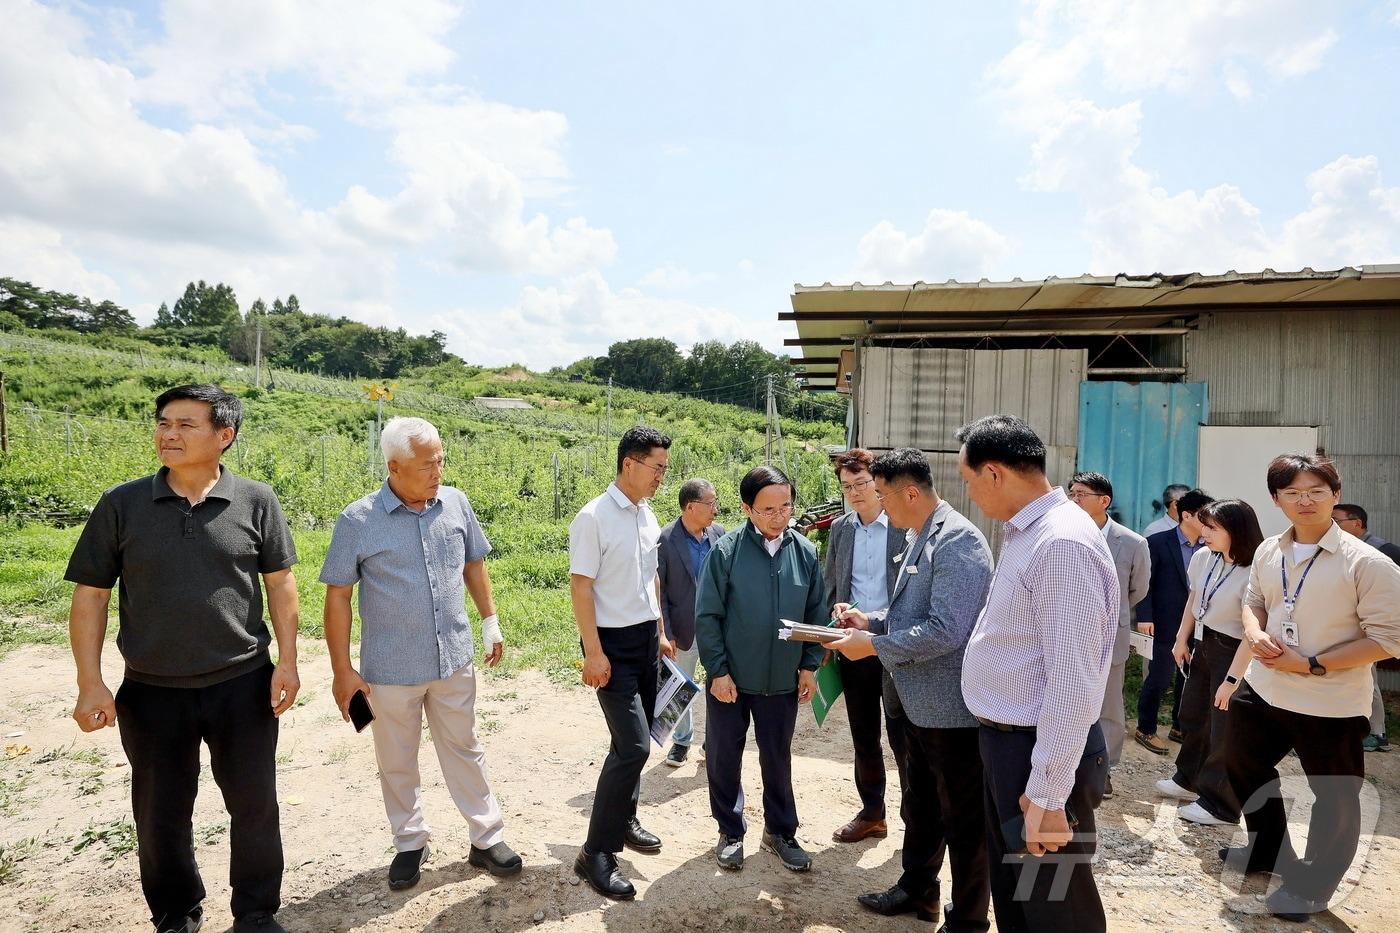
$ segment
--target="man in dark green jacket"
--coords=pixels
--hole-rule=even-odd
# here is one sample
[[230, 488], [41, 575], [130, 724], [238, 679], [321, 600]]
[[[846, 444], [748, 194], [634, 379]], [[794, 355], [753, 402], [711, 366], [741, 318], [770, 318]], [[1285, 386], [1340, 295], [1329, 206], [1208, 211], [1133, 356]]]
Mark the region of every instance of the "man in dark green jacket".
[[774, 467], [762, 466], [749, 471], [740, 484], [740, 495], [748, 522], [721, 538], [702, 570], [696, 597], [695, 627], [700, 656], [707, 673], [707, 774], [712, 813], [721, 831], [716, 853], [719, 866], [737, 870], [743, 866], [744, 800], [741, 782], [741, 763], [750, 721], [754, 726], [763, 781], [764, 848], [776, 854], [788, 869], [808, 871], [812, 860], [795, 839], [798, 821], [791, 779], [791, 747], [798, 705], [812, 699], [822, 652], [818, 644], [779, 640], [780, 618], [819, 624], [827, 621], [822, 572], [814, 545], [787, 527], [793, 511], [793, 485], [786, 475]]

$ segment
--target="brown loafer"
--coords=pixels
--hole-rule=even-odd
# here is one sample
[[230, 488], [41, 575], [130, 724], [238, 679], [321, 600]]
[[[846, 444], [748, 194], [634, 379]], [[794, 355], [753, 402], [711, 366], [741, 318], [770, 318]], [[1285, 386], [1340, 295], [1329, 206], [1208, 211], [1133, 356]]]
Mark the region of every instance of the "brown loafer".
[[847, 843], [854, 843], [869, 838], [885, 838], [887, 834], [887, 824], [885, 819], [869, 820], [856, 817], [833, 833], [833, 841]]
[[1170, 749], [1168, 745], [1155, 734], [1147, 734], [1136, 730], [1134, 736], [1136, 743], [1157, 755], [1167, 755]]

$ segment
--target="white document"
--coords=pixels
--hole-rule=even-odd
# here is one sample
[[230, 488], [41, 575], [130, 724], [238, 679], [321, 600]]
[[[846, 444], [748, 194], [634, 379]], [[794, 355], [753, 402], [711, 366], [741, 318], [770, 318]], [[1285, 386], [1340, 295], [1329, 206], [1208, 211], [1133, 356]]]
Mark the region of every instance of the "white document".
[[1130, 632], [1129, 649], [1131, 653], [1136, 653], [1145, 660], [1151, 660], [1153, 651], [1153, 636], [1134, 630]]
[[691, 705], [701, 688], [669, 658], [662, 658], [660, 672], [663, 678], [658, 685], [651, 736], [658, 746], [664, 746], [679, 719]]

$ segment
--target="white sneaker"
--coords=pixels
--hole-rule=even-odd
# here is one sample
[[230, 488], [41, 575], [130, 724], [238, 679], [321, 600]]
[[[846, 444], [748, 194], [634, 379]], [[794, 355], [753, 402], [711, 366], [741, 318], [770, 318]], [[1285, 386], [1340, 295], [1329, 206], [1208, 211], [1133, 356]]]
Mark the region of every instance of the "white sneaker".
[[1213, 826], [1223, 826], [1236, 825], [1216, 817], [1204, 808], [1197, 801], [1180, 807], [1177, 816], [1188, 821], [1202, 825]]
[[1157, 790], [1161, 795], [1184, 801], [1193, 801], [1197, 799], [1197, 794], [1180, 786], [1172, 778], [1158, 780], [1155, 785]]

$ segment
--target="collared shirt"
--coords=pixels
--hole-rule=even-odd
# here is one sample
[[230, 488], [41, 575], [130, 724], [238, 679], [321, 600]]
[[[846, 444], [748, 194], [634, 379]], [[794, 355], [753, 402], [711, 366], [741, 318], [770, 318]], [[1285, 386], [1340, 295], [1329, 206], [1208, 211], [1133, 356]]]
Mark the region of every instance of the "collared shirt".
[[352, 503], [339, 515], [320, 577], [322, 583], [338, 586], [359, 584], [358, 601], [361, 623], [360, 670], [369, 684], [414, 685], [446, 678], [472, 662], [473, 638], [465, 603], [464, 565], [484, 559], [491, 549], [465, 493], [444, 485], [419, 513], [404, 505], [387, 482], [378, 490]]
[[1120, 593], [1117, 573], [1105, 540], [1093, 520], [1057, 487], [1020, 510], [1003, 528], [1002, 546], [986, 603], [969, 640], [964, 660], [962, 691], [969, 710], [976, 716], [1006, 724], [1037, 727], [1026, 794], [1039, 807], [1060, 810], [1071, 792], [1090, 726], [1098, 720], [1118, 625]]
[[1177, 527], [1178, 523], [1169, 516], [1165, 514], [1151, 523], [1143, 530], [1142, 535], [1145, 538], [1157, 533]]
[[[1195, 554], [1188, 565], [1190, 592], [1187, 603], [1187, 610], [1196, 627], [1196, 638], [1202, 637], [1201, 627], [1206, 627], [1236, 639], [1243, 638], [1242, 603], [1251, 568], [1236, 566], [1225, 557], [1202, 547]], [[1197, 621], [1196, 616], [1203, 604], [1204, 596], [1206, 609], [1204, 617]]]
[[[1334, 523], [1323, 537], [1292, 614], [1299, 644], [1291, 648], [1303, 657], [1316, 656], [1342, 644], [1366, 636], [1379, 644], [1393, 657], [1400, 657], [1400, 569], [1383, 555], [1344, 532]], [[1329, 670], [1326, 675], [1273, 671], [1253, 659], [1245, 675], [1256, 694], [1273, 706], [1318, 717], [1369, 717], [1372, 691], [1372, 664], [1341, 670]], [[1243, 605], [1267, 611], [1266, 631], [1274, 641], [1284, 645], [1283, 626], [1286, 619], [1281, 565], [1286, 564], [1289, 594], [1296, 592], [1307, 561], [1295, 562], [1292, 549], [1294, 529], [1266, 539], [1256, 552]]]
[[688, 548], [688, 553], [690, 558], [694, 577], [698, 579], [705, 559], [711, 550], [711, 543], [709, 535], [705, 534], [703, 530], [698, 540], [682, 523], [677, 530], [683, 534]]
[[656, 592], [660, 527], [646, 500], [633, 504], [614, 482], [600, 495], [585, 505], [574, 518], [569, 529], [570, 574], [591, 578], [596, 624], [599, 628], [619, 628], [658, 619], [660, 615]]
[[765, 537], [763, 539], [763, 543], [770, 556], [775, 556], [781, 548], [783, 543], [783, 537], [781, 534], [779, 537], [770, 539]]
[[1189, 540], [1179, 526], [1176, 527], [1176, 535], [1182, 556], [1183, 566], [1189, 568], [1192, 560], [1196, 553], [1202, 546], [1199, 540], [1195, 542]]
[[119, 625], [116, 643], [126, 663], [125, 676], [137, 682], [166, 687], [197, 688], [229, 680], [267, 665], [271, 636], [264, 618], [260, 576], [290, 568], [298, 559], [290, 530], [274, 492], [268, 485], [244, 478], [221, 466], [218, 480], [200, 503], [193, 505], [169, 487], [169, 469], [107, 489], [92, 511], [73, 551], [64, 576], [67, 581], [100, 589], [118, 588]]
[[850, 594], [853, 603], [859, 603], [860, 609], [866, 613], [888, 609], [889, 603], [887, 581], [889, 523], [887, 515], [882, 511], [877, 518], [867, 524], [857, 521], [853, 530], [853, 550], [851, 572]]

